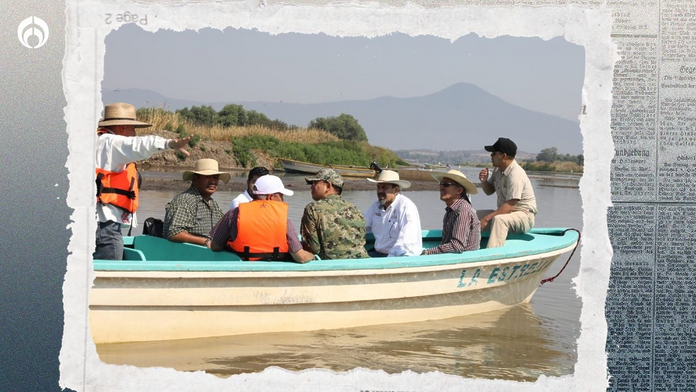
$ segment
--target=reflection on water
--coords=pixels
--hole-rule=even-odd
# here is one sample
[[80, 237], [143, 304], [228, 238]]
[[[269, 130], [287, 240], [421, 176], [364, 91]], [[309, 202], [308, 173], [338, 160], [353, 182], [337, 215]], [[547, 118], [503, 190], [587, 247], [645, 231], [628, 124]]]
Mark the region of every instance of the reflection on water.
[[444, 320], [319, 331], [251, 335], [178, 341], [100, 345], [97, 350], [102, 361], [115, 364], [129, 364], [143, 367], [162, 366], [188, 371], [201, 370], [221, 376], [261, 371], [270, 366], [277, 366], [296, 371], [311, 368], [321, 368], [336, 371], [347, 371], [356, 367], [398, 373], [409, 369], [415, 372], [437, 371], [469, 378], [491, 378], [534, 382], [540, 375], [557, 376], [571, 373], [576, 355], [557, 346], [555, 333], [545, 327], [543, 320], [532, 312], [531, 307], [527, 304], [500, 311]]
[[[299, 370], [316, 367], [339, 371], [360, 367], [396, 373], [409, 369], [418, 372], [436, 371], [466, 377], [520, 380], [536, 380], [539, 375], [556, 376], [572, 374], [577, 357], [576, 342], [580, 328], [579, 317], [582, 304], [573, 289], [572, 279], [578, 275], [581, 254], [578, 249], [563, 274], [553, 282], [539, 288], [529, 304], [501, 311], [444, 320], [415, 323], [305, 332], [252, 335], [182, 341], [102, 345], [96, 347], [103, 362], [144, 366], [164, 366], [186, 371], [202, 370], [222, 376], [262, 370], [272, 365], [292, 370]], [[536, 227], [574, 227], [582, 230], [582, 204], [579, 192], [568, 179], [532, 179], [539, 211], [536, 220]], [[437, 190], [427, 191], [404, 191], [418, 207], [423, 228], [441, 228], [444, 209]], [[143, 191], [139, 211], [141, 221], [148, 216], [163, 217], [164, 205], [182, 191]], [[304, 206], [312, 200], [308, 189], [295, 189], [295, 195], [287, 198], [291, 220], [298, 228]], [[367, 191], [344, 192], [343, 198], [355, 203], [363, 212], [376, 198], [375, 192]], [[473, 206], [478, 209], [495, 208], [495, 197], [481, 193], [472, 197]], [[224, 212], [237, 193], [218, 192], [215, 197]], [[569, 255], [565, 254], [549, 269], [549, 276], [557, 273]], [[470, 178], [478, 178], [478, 168], [465, 168], [464, 172]]]

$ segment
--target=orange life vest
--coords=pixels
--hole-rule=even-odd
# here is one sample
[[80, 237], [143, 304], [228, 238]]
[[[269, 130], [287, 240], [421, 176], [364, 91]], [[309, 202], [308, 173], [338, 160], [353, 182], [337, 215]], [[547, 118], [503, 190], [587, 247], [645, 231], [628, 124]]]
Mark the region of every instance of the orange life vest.
[[283, 202], [268, 200], [257, 200], [240, 204], [238, 208], [237, 235], [234, 241], [228, 241], [228, 246], [244, 260], [285, 260], [290, 257], [286, 234], [287, 230], [287, 216], [288, 206]]
[[[141, 178], [137, 170], [135, 163], [128, 163], [124, 171], [118, 172], [113, 172], [96, 168], [97, 201], [102, 204], [109, 204], [114, 205], [132, 213], [136, 211], [138, 206], [138, 197]], [[107, 132], [103, 129], [98, 129], [98, 136]]]

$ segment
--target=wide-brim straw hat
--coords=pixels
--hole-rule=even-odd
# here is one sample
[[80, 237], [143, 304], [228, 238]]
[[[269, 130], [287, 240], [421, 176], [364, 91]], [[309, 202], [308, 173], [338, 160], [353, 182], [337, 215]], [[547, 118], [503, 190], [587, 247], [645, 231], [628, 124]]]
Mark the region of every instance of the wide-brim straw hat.
[[397, 185], [402, 189], [406, 189], [410, 187], [411, 183], [405, 180], [400, 180], [399, 174], [397, 172], [390, 170], [382, 170], [378, 177], [378, 179], [376, 180], [370, 178], [366, 179], [371, 182], [379, 184], [380, 183], [385, 183]]
[[468, 194], [477, 194], [478, 190], [474, 184], [466, 178], [466, 176], [461, 172], [457, 170], [450, 170], [447, 172], [442, 172], [430, 173], [438, 182], [446, 177], [451, 179], [459, 184], [464, 187]]
[[136, 120], [136, 111], [133, 105], [126, 103], [113, 103], [105, 106], [103, 119], [101, 119], [97, 126], [103, 127], [121, 125], [132, 125], [138, 128], [151, 127], [151, 124], [139, 121]]
[[204, 175], [206, 176], [215, 175], [219, 175], [221, 180], [225, 183], [229, 181], [231, 177], [230, 173], [225, 172], [221, 172], [218, 170], [219, 166], [217, 161], [213, 159], [200, 159], [195, 162], [194, 170], [190, 171], [185, 171], [182, 176], [184, 181], [188, 181], [192, 180], [194, 174]]

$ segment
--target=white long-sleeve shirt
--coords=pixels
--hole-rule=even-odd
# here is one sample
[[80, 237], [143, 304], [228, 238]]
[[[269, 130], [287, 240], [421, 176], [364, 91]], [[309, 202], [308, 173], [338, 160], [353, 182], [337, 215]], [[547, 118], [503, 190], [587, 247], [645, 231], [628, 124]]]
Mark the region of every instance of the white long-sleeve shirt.
[[[167, 147], [168, 139], [152, 135], [130, 137], [117, 135], [109, 133], [105, 133], [97, 137], [95, 161], [96, 167], [109, 171], [118, 172], [125, 170], [126, 164], [148, 158], [158, 152], [164, 151]], [[136, 214], [131, 214], [120, 208], [109, 204], [105, 205], [97, 204], [97, 215], [100, 222], [114, 221], [123, 224], [137, 226]]]
[[239, 204], [240, 204], [252, 201], [252, 197], [249, 195], [248, 190], [245, 190], [245, 191], [232, 200], [229, 207], [229, 210], [233, 210], [239, 206]]
[[420, 219], [416, 205], [409, 199], [399, 193], [393, 202], [386, 210], [381, 208], [379, 201], [374, 202], [365, 212], [366, 224], [366, 232], [372, 232], [375, 237], [374, 247], [376, 251], [393, 256], [408, 256], [419, 255], [422, 250], [422, 237]]

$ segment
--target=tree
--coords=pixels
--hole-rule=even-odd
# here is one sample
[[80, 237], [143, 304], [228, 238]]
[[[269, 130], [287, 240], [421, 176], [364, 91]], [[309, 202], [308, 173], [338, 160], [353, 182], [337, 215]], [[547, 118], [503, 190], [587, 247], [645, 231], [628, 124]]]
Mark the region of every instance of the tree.
[[317, 118], [309, 123], [308, 128], [314, 128], [323, 130], [336, 136], [340, 139], [354, 141], [367, 141], [368, 139], [364, 130], [353, 116], [348, 114], [342, 114], [337, 117]]
[[246, 112], [241, 105], [231, 104], [226, 105], [217, 113], [218, 117], [218, 123], [224, 127], [237, 126], [242, 126], [247, 125], [247, 117]]
[[576, 163], [579, 165], [584, 166], [584, 155], [582, 154], [580, 154], [576, 156]]
[[200, 107], [194, 106], [190, 109], [186, 108], [175, 111], [179, 114], [185, 118], [189, 119], [195, 123], [210, 126], [214, 125], [217, 122], [218, 118], [217, 112], [210, 106], [204, 106], [206, 105]]
[[546, 148], [541, 150], [541, 152], [537, 155], [536, 160], [539, 161], [552, 163], [556, 161], [558, 157], [558, 152], [556, 147], [549, 147], [551, 148]]
[[266, 126], [270, 121], [268, 117], [265, 114], [255, 111], [256, 110], [246, 111], [247, 123], [247, 125], [261, 125]]

